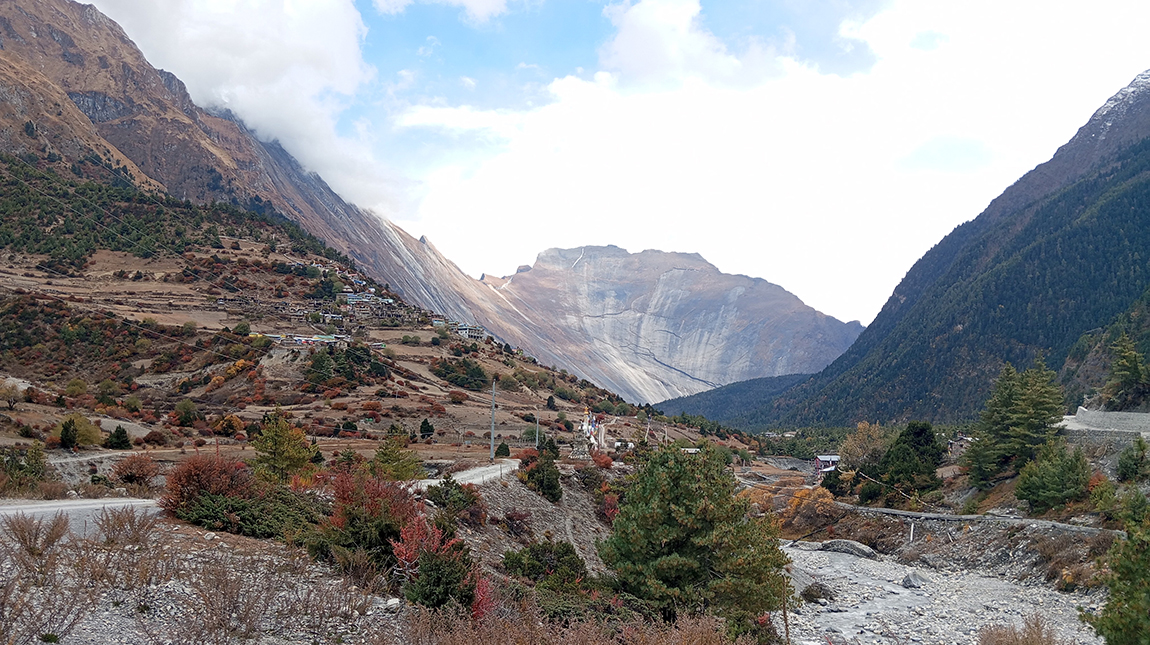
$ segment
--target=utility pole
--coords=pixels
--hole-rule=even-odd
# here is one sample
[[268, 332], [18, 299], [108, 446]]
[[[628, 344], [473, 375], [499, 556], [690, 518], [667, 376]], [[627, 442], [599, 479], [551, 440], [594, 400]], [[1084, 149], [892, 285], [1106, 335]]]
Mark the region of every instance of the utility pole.
[[494, 440], [495, 430], [495, 377], [492, 381], [491, 417], [491, 430], [489, 435], [490, 439], [490, 462], [493, 463], [495, 450]]
[[538, 450], [539, 444], [539, 422], [538, 411], [536, 408], [535, 413], [535, 449]]

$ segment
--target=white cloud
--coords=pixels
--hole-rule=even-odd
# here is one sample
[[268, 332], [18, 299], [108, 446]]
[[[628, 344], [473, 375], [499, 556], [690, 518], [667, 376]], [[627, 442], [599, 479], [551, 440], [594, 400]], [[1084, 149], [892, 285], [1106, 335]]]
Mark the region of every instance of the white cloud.
[[373, 0], [373, 5], [377, 11], [383, 14], [393, 15], [403, 12], [407, 7], [413, 3], [413, 0]]
[[[903, 0], [861, 24], [843, 26], [844, 37], [861, 39], [874, 51], [878, 62], [866, 73], [841, 78], [763, 51], [732, 52], [700, 25], [697, 3], [689, 0], [647, 0], [609, 10], [618, 33], [601, 51], [603, 68], [591, 81], [569, 76], [550, 83], [551, 104], [524, 111], [488, 111], [465, 107], [413, 107], [398, 125], [489, 140], [485, 155], [447, 162], [426, 175], [419, 220], [408, 223], [469, 272], [508, 274], [546, 247], [612, 243], [637, 251], [646, 248], [699, 252], [723, 270], [763, 277], [790, 289], [814, 307], [841, 318], [870, 321], [910, 266], [954, 226], [977, 215], [993, 197], [1065, 142], [1102, 102], [1150, 64], [1140, 43], [1150, 20], [1150, 6], [1112, 2], [1087, 8], [1071, 3], [1009, 3], [981, 0], [956, 5]], [[924, 31], [936, 47], [924, 52]]]
[[263, 139], [277, 139], [308, 168], [319, 172], [335, 190], [356, 203], [377, 205], [386, 212], [395, 210], [397, 199], [402, 199], [404, 182], [374, 160], [368, 127], [358, 123], [356, 139], [339, 136], [335, 123], [358, 90], [374, 78], [375, 70], [364, 61], [359, 48], [367, 31], [351, 0], [245, 0], [241, 2], [219, 2], [211, 0], [169, 0], [160, 4], [146, 0], [94, 0], [99, 9], [121, 24], [154, 65], [174, 72], [185, 84], [197, 105], [230, 109]]
[[475, 89], [477, 83], [475, 79], [465, 76], [461, 76], [460, 81], [461, 85], [467, 89], [471, 90]]
[[[485, 22], [496, 16], [503, 14], [507, 11], [507, 0], [421, 0], [430, 4], [439, 4], [461, 8], [464, 10], [469, 20], [476, 22]], [[373, 0], [373, 4], [376, 10], [383, 14], [392, 15], [401, 13], [413, 4], [414, 0]]]
[[741, 80], [769, 71], [772, 56], [760, 46], [754, 45], [741, 56], [730, 53], [724, 43], [699, 25], [700, 6], [698, 0], [645, 0], [636, 4], [626, 3], [609, 6], [603, 11], [617, 29], [615, 36], [601, 48], [600, 57], [605, 69], [618, 73], [624, 80], [642, 83], [678, 82], [689, 77], [704, 78], [719, 82]]

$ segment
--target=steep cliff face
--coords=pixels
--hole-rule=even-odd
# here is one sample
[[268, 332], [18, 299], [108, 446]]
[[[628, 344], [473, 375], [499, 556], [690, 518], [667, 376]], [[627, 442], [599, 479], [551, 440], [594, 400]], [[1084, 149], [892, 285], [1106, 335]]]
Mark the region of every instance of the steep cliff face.
[[844, 323], [813, 310], [783, 288], [760, 279], [722, 273], [698, 255], [649, 251], [635, 254], [610, 246], [545, 250], [533, 266], [508, 278], [483, 278], [492, 293], [479, 316], [492, 331], [535, 352], [542, 361], [562, 365], [575, 364], [580, 375], [638, 402], [656, 402], [751, 378], [816, 371], [830, 363], [850, 345], [863, 327], [857, 323]]

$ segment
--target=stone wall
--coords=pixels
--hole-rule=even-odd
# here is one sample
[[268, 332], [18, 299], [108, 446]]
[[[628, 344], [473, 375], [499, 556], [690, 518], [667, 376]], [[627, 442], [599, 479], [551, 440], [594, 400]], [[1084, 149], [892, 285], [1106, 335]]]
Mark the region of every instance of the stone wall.
[[1132, 432], [1150, 432], [1150, 413], [1112, 412], [1088, 410], [1080, 406], [1077, 411], [1074, 418], [1075, 422], [1093, 429], [1104, 430], [1114, 430]]

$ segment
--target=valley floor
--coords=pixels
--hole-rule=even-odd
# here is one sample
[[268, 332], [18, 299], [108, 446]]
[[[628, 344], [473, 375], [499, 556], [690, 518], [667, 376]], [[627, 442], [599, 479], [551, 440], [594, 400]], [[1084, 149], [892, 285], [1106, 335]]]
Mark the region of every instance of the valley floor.
[[[970, 570], [943, 571], [901, 564], [885, 556], [872, 560], [842, 553], [818, 551], [818, 544], [801, 542], [785, 548], [795, 565], [809, 573], [834, 593], [834, 600], [805, 604], [790, 616], [791, 641], [796, 645], [825, 645], [829, 643], [873, 643], [976, 644], [981, 627], [1009, 624], [1021, 626], [1024, 617], [1037, 612], [1051, 629], [1068, 642], [1086, 645], [1100, 645], [1104, 642], [1078, 620], [1077, 606], [1099, 609], [1105, 601], [1101, 592], [1089, 594], [1061, 593], [1044, 584], [1026, 584], [1004, 577], [990, 576]], [[926, 580], [920, 588], [906, 588], [901, 583], [910, 572], [916, 572]]]

